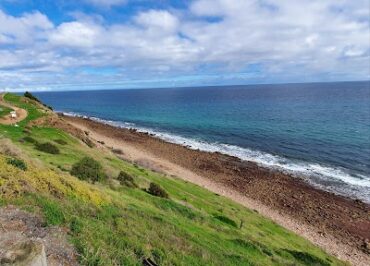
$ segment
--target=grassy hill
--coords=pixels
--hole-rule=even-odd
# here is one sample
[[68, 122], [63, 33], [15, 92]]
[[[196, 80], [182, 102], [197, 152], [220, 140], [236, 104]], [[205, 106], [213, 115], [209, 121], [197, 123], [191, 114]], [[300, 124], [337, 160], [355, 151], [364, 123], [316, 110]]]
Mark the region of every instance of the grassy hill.
[[[107, 148], [97, 147], [85, 139], [89, 137], [66, 133], [71, 131], [60, 129], [63, 121], [50, 111], [37, 102], [7, 93], [5, 100], [28, 111], [29, 116], [16, 127], [0, 125], [0, 205], [14, 204], [25, 210], [42, 214], [48, 226], [56, 225], [66, 228], [69, 233], [69, 237], [79, 254], [80, 263], [84, 265], [142, 265], [143, 258], [150, 258], [160, 265], [342, 265], [343, 263], [332, 257], [302, 238], [286, 230], [255, 212], [193, 184], [159, 174], [121, 160]], [[99, 163], [104, 177], [98, 182], [80, 180], [70, 174], [72, 166], [86, 157], [92, 157]], [[159, 185], [168, 194], [168, 198], [154, 196], [147, 191], [151, 183]], [[39, 147], [46, 142], [57, 148], [58, 152], [51, 154]], [[56, 127], [36, 122], [48, 118], [59, 121]], [[125, 176], [129, 176], [130, 184], [116, 180], [120, 172]], [[25, 162], [26, 167], [19, 167], [18, 160]]]
[[5, 106], [0, 105], [0, 118], [4, 116], [9, 114], [9, 113], [13, 110]]

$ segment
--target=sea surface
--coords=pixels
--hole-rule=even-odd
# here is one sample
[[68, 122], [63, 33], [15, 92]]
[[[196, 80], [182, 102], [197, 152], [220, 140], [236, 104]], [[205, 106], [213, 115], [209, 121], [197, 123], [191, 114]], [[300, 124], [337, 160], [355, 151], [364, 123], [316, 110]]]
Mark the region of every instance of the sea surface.
[[189, 146], [194, 149], [209, 151], [216, 151], [239, 157], [244, 160], [252, 161], [264, 166], [291, 173], [325, 190], [370, 202], [370, 81], [356, 82], [262, 85], [148, 89], [59, 92], [49, 92], [35, 93], [41, 100], [58, 111], [73, 115], [87, 116], [100, 121], [122, 127], [134, 128], [154, 134], [168, 141]]

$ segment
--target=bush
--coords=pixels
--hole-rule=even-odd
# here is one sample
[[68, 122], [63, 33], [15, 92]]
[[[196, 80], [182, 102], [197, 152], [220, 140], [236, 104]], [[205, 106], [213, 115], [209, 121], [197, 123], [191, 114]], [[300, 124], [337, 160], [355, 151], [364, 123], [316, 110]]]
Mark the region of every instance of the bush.
[[50, 106], [43, 103], [36, 97], [32, 94], [30, 92], [26, 91], [24, 94], [24, 97], [28, 98], [35, 101], [39, 103], [45, 107], [51, 110], [52, 110], [54, 109]]
[[29, 143], [37, 143], [37, 141], [33, 138], [29, 136], [27, 136], [22, 139], [22, 140]]
[[118, 176], [117, 179], [120, 183], [122, 185], [124, 185], [130, 187], [137, 187], [137, 186], [134, 181], [133, 177], [129, 174], [123, 171], [121, 171]]
[[167, 198], [169, 197], [167, 192], [162, 188], [158, 185], [152, 182], [152, 184], [151, 182], [148, 190], [148, 193], [154, 196], [165, 198]]
[[62, 139], [58, 139], [53, 141], [61, 145], [65, 145], [68, 143], [64, 140]]
[[106, 177], [105, 173], [104, 173], [101, 165], [97, 161], [92, 158], [88, 157], [86, 157], [81, 160], [72, 166], [71, 172], [71, 175], [75, 176], [82, 180], [92, 180], [93, 182], [98, 181], [104, 180]]
[[112, 148], [112, 152], [116, 154], [123, 155], [124, 154], [122, 150], [120, 149]]
[[95, 143], [90, 139], [88, 138], [84, 138], [83, 141], [88, 147], [92, 148], [96, 147]]
[[41, 101], [29, 92], [27, 90], [24, 94], [24, 97], [26, 97], [37, 102], [39, 102]]
[[27, 170], [27, 166], [25, 162], [22, 160], [14, 158], [10, 158], [12, 159], [8, 159], [7, 162], [9, 164], [24, 171]]
[[49, 142], [45, 142], [47, 143], [36, 143], [35, 146], [37, 150], [47, 153], [54, 154], [59, 154], [60, 152], [58, 147], [51, 143]]

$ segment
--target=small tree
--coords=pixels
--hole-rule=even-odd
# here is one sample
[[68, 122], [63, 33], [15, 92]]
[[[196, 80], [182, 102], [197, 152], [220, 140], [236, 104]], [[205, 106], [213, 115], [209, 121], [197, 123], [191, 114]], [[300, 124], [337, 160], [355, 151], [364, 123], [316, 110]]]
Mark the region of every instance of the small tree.
[[71, 172], [71, 175], [75, 176], [82, 180], [90, 180], [94, 182], [99, 181], [106, 179], [106, 176], [100, 163], [92, 158], [88, 157], [84, 157], [84, 158], [72, 166]]
[[124, 185], [130, 187], [137, 187], [137, 186], [134, 181], [133, 177], [129, 174], [123, 171], [120, 171], [119, 176], [118, 174], [117, 180], [119, 181], [121, 185]]
[[167, 198], [169, 197], [167, 192], [162, 188], [158, 185], [152, 182], [149, 187], [148, 192], [150, 194], [158, 197]]

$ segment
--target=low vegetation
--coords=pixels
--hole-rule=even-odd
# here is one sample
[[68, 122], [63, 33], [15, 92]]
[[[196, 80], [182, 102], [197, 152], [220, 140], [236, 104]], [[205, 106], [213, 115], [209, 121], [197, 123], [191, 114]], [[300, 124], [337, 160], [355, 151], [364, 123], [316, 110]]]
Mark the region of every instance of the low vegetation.
[[20, 140], [30, 143], [37, 143], [37, 141], [33, 138], [29, 136], [26, 136]]
[[43, 103], [35, 96], [31, 93], [27, 91], [24, 93], [24, 97], [25, 97], [32, 100], [37, 102], [47, 108], [51, 110], [53, 110], [53, 108], [52, 107], [47, 105]]
[[12, 110], [13, 109], [0, 105], [0, 118], [9, 114]]
[[120, 171], [119, 175], [118, 175], [117, 179], [120, 183], [122, 185], [129, 187], [137, 187], [136, 182], [135, 184], [134, 179], [131, 175], [124, 171]]
[[224, 223], [225, 224], [227, 224], [233, 227], [237, 228], [237, 223], [231, 219], [225, 216], [221, 215], [216, 215], [215, 218], [216, 219]]
[[53, 144], [49, 142], [44, 142], [46, 143], [35, 143], [35, 148], [40, 151], [51, 154], [59, 154], [60, 152], [59, 148]]
[[27, 90], [24, 94], [24, 97], [28, 98], [37, 102], [41, 103], [39, 99], [29, 92]]
[[57, 139], [53, 141], [56, 142], [58, 144], [63, 145], [67, 145], [67, 142], [65, 140], [61, 139]]
[[89, 138], [87, 137], [85, 138], [84, 138], [83, 142], [89, 147], [91, 148], [95, 148], [96, 147], [95, 143]]
[[149, 187], [148, 189], [148, 193], [154, 196], [165, 198], [167, 198], [169, 197], [167, 192], [157, 184], [152, 182], [151, 182]]
[[82, 180], [89, 180], [95, 182], [104, 180], [106, 178], [106, 174], [104, 172], [102, 167], [99, 162], [89, 157], [84, 157], [84, 158], [72, 166], [71, 175], [75, 176]]
[[114, 153], [119, 155], [123, 155], [123, 151], [120, 149], [113, 148], [112, 151]]
[[24, 171], [27, 170], [27, 166], [25, 162], [22, 160], [15, 158], [9, 158], [7, 161], [7, 163], [15, 167]]
[[[142, 265], [143, 261], [149, 259], [160, 265], [345, 265], [302, 238], [286, 230], [255, 212], [193, 184], [161, 175], [119, 159], [110, 150], [90, 148], [65, 132], [51, 127], [31, 127], [24, 131], [28, 122], [46, 114], [30, 102], [24, 102], [22, 97], [8, 94], [4, 97], [10, 102], [27, 110], [30, 116], [17, 127], [0, 125], [0, 152], [0, 205], [14, 204], [29, 211], [41, 214], [44, 218], [46, 226], [61, 226], [69, 229], [70, 240], [78, 252], [80, 265]], [[53, 156], [35, 149], [35, 143], [53, 143], [57, 144], [61, 154]], [[22, 169], [8, 162], [10, 157], [21, 159], [28, 164], [26, 169]], [[115, 178], [126, 187], [111, 185]], [[57, 143], [56, 139], [63, 139], [67, 144]], [[21, 141], [27, 137], [31, 138], [35, 141]], [[243, 221], [243, 226], [237, 226], [239, 221]], [[127, 183], [136, 185], [127, 187]]]

